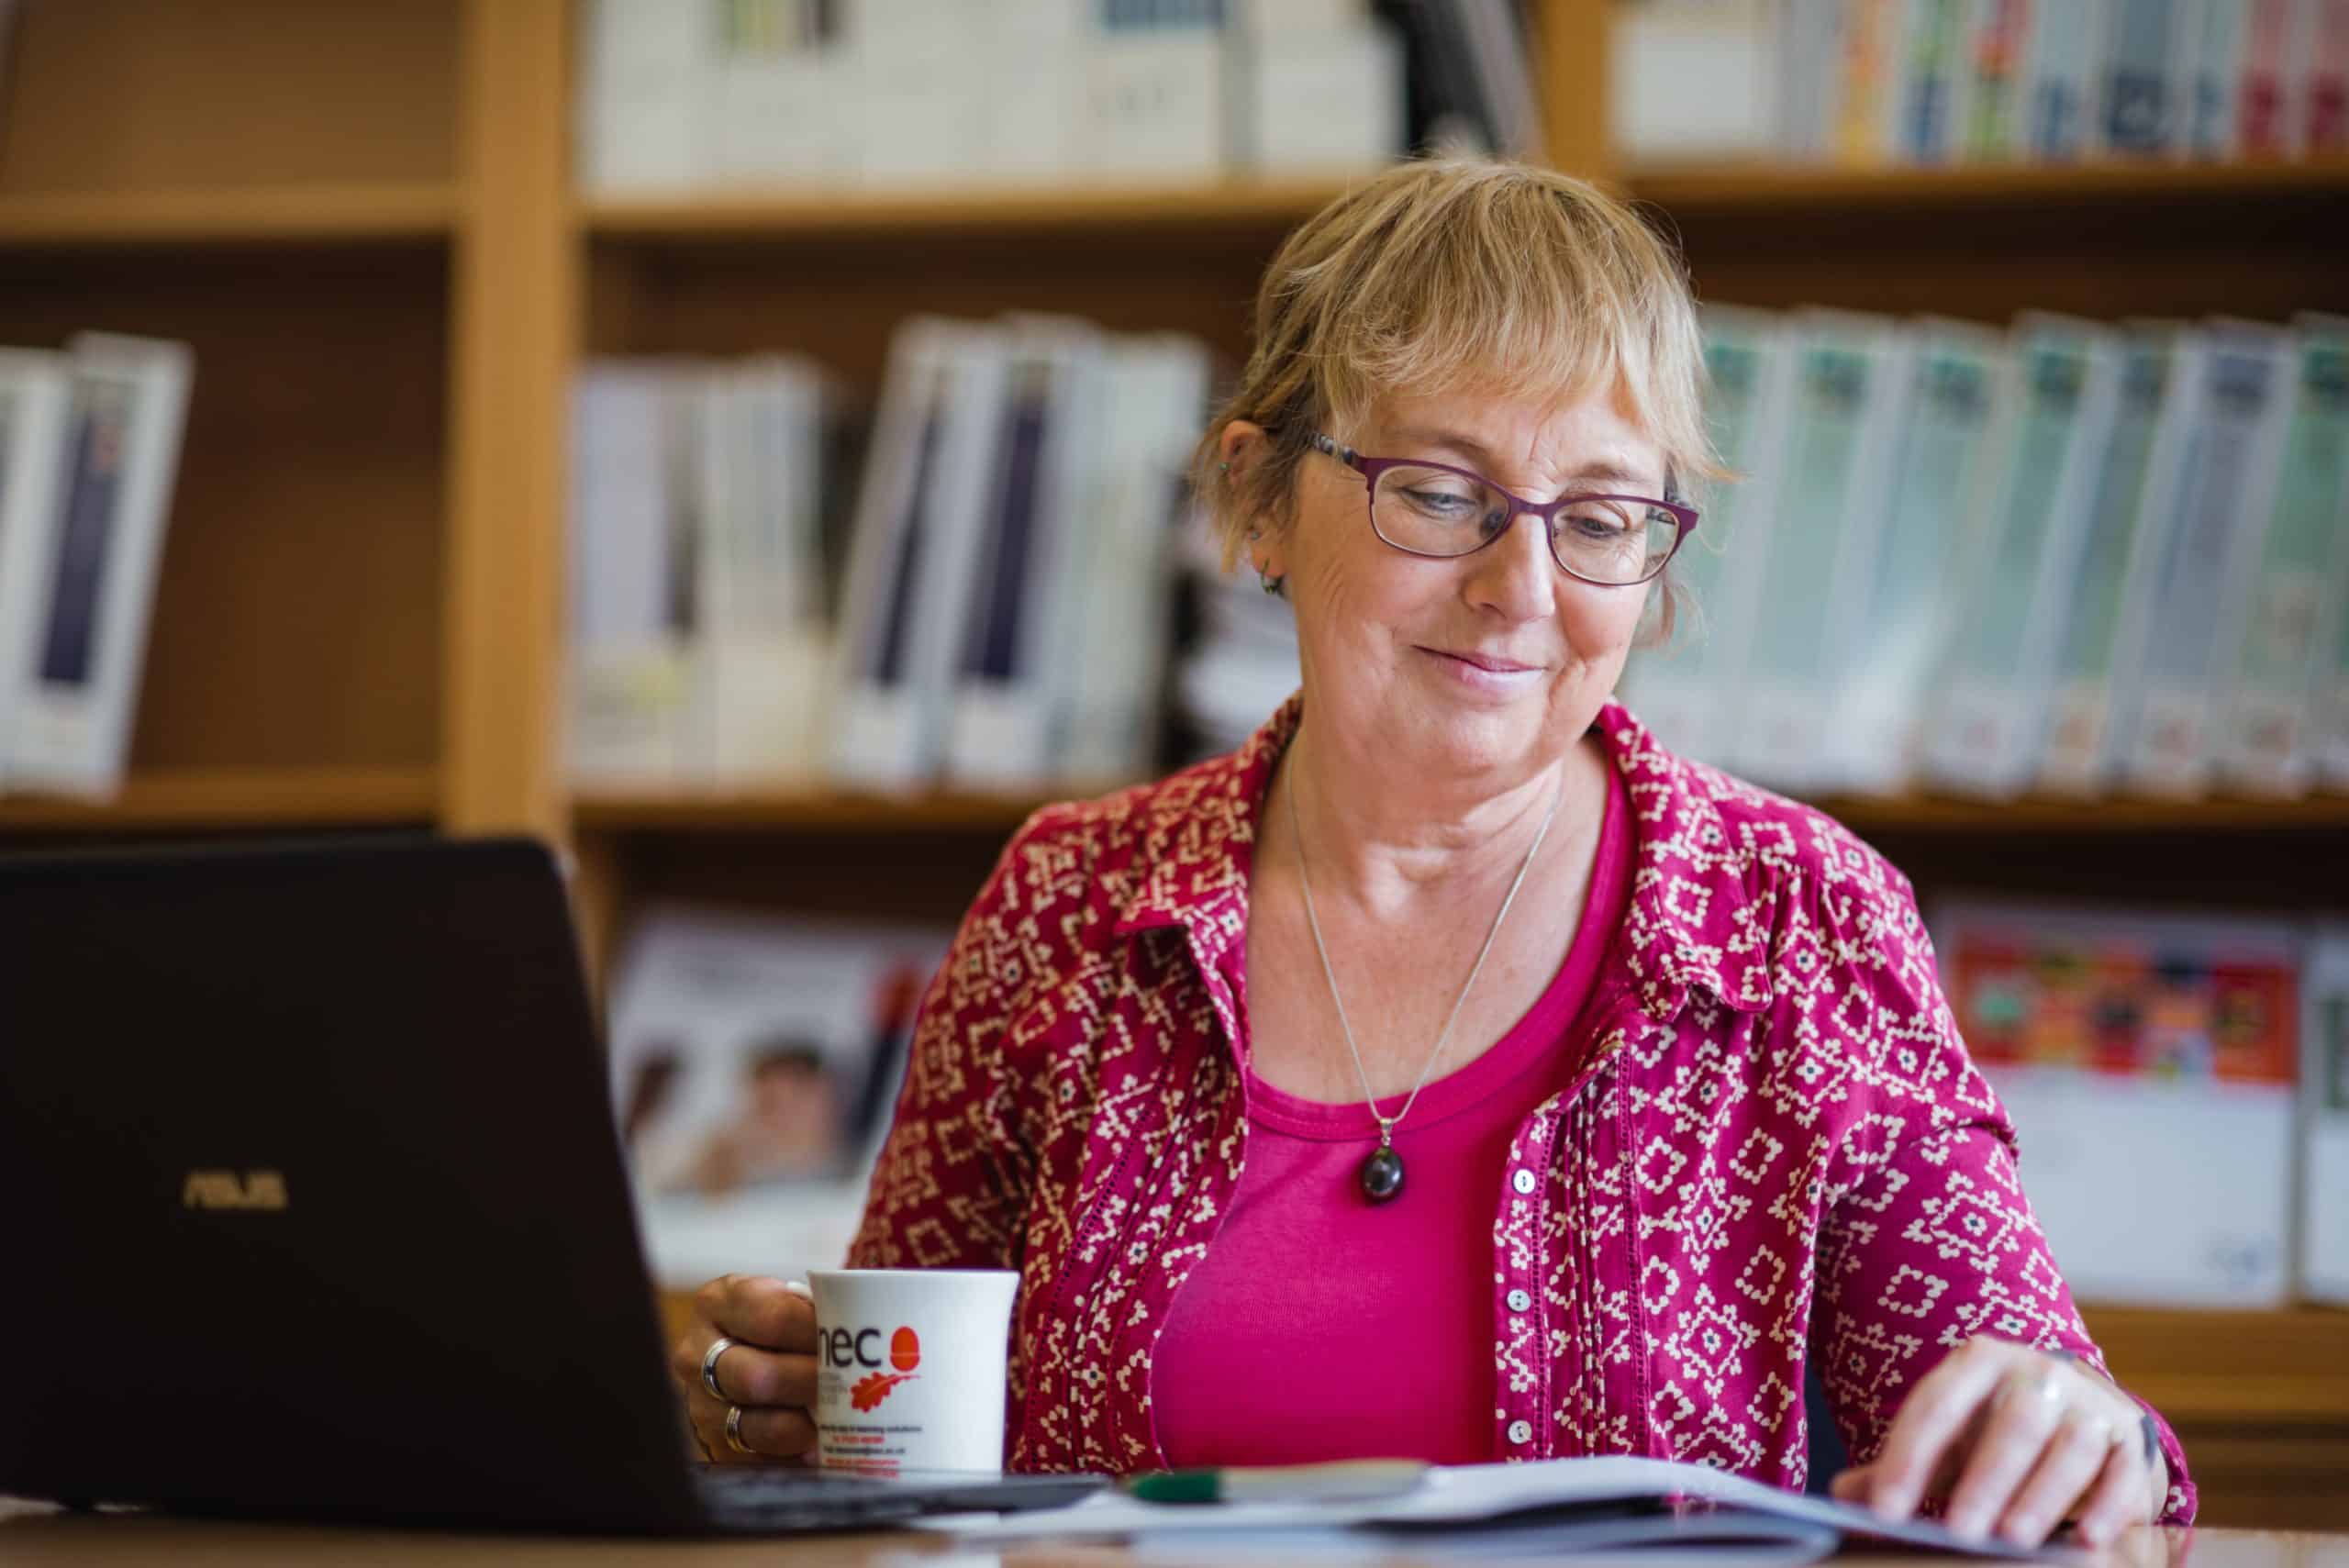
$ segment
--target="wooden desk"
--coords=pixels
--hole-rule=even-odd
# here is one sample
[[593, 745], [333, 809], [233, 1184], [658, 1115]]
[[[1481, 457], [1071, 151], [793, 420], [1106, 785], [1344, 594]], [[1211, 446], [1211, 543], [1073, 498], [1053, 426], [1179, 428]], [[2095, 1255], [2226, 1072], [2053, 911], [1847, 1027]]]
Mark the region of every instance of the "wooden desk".
[[[758, 1564], [772, 1568], [907, 1568], [952, 1553], [951, 1542], [905, 1532], [789, 1540], [676, 1541], [473, 1535], [199, 1522], [135, 1515], [76, 1516], [0, 1498], [0, 1560], [12, 1568], [163, 1562], [190, 1565], [334, 1562], [390, 1565], [692, 1563], [696, 1565]], [[2123, 1537], [2105, 1560], [2113, 1568], [2349, 1568], [2349, 1535], [2216, 1529], [2158, 1531], [2142, 1528]], [[954, 1568], [1120, 1568], [1138, 1560], [1114, 1546], [1053, 1546], [953, 1555]], [[1922, 1556], [1836, 1557], [1837, 1568], [1910, 1568], [1942, 1560]], [[1189, 1560], [1154, 1550], [1148, 1561], [1156, 1568], [1177, 1568]], [[1379, 1561], [1379, 1568], [1404, 1568], [1419, 1560], [1399, 1552]], [[1200, 1568], [1230, 1568], [1204, 1547], [1197, 1560]]]

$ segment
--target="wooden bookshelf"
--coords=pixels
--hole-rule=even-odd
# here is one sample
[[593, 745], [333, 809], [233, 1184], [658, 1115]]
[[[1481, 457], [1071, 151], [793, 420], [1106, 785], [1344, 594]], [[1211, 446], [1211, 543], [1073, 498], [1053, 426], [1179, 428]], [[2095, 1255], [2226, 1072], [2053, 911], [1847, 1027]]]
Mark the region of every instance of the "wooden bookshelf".
[[2031, 796], [2002, 802], [1922, 796], [1884, 798], [1855, 796], [1825, 798], [1817, 804], [1855, 831], [1934, 832], [1953, 835], [1994, 836], [2019, 832], [2154, 836], [2177, 833], [2277, 833], [2332, 834], [2349, 832], [2349, 795], [2319, 795], [2292, 800], [2217, 797], [2195, 800], [2130, 798], [2091, 801]]
[[1333, 180], [1233, 180], [1203, 184], [1018, 187], [877, 193], [859, 188], [722, 193], [680, 197], [595, 197], [575, 203], [573, 221], [590, 237], [619, 241], [760, 239], [878, 242], [983, 235], [1023, 237], [1142, 231], [1195, 236], [1206, 231], [1278, 232], [1306, 217], [1342, 191], [1342, 181]]
[[2049, 203], [2125, 203], [2149, 223], [2195, 206], [2289, 203], [2349, 196], [2349, 157], [2329, 155], [2313, 159], [2223, 162], [2102, 160], [2064, 164], [2011, 163], [1931, 168], [1788, 164], [1759, 161], [1627, 169], [1615, 182], [1627, 195], [1675, 214], [1704, 212], [1763, 217], [1789, 210], [1831, 207], [1845, 212], [1922, 207], [1950, 213]]
[[955, 792], [891, 795], [818, 790], [729, 794], [585, 793], [573, 799], [573, 822], [583, 831], [620, 832], [934, 834], [1007, 835], [1038, 807], [1058, 800], [1091, 797], [1117, 787], [1114, 784], [1077, 784], [1048, 792], [1008, 794]]
[[85, 248], [117, 246], [217, 246], [447, 239], [461, 210], [458, 188], [447, 182], [414, 182], [13, 196], [0, 197], [0, 247]]
[[[1224, 181], [1172, 187], [583, 197], [568, 183], [569, 84], [581, 0], [417, 0], [350, 6], [306, 0], [36, 0], [21, 8], [0, 101], [0, 342], [52, 343], [84, 327], [173, 336], [196, 345], [196, 386], [153, 620], [129, 784], [105, 804], [0, 796], [0, 840], [12, 846], [110, 835], [429, 826], [451, 832], [528, 831], [574, 842], [590, 944], [605, 952], [637, 908], [671, 897], [952, 922], [1007, 836], [1040, 801], [1100, 793], [1090, 782], [1032, 794], [568, 792], [560, 784], [566, 393], [583, 355], [802, 350], [873, 391], [891, 330], [909, 312], [1072, 311], [1117, 328], [1187, 330], [1240, 353], [1257, 274], [1286, 228], [1340, 190], [1341, 181]], [[1648, 202], [1680, 237], [1704, 298], [1765, 306], [1819, 305], [2002, 320], [2026, 306], [2116, 317], [2349, 310], [2349, 161], [1871, 170], [1751, 165], [1618, 170], [1605, 151], [1606, 6], [1598, 0], [1537, 0], [1553, 159]], [[2297, 802], [1827, 801], [1926, 885], [2339, 904], [2349, 799]], [[2290, 1492], [2338, 1495], [2349, 1468], [2349, 1313], [2185, 1314], [2096, 1307], [2089, 1317], [2121, 1373], [2185, 1424], [2212, 1498], [2256, 1498], [2259, 1519], [2288, 1523]]]
[[162, 769], [135, 774], [117, 795], [101, 801], [16, 795], [0, 796], [0, 837], [44, 831], [91, 833], [180, 829], [194, 831], [358, 827], [428, 826], [437, 815], [439, 781], [433, 770], [418, 767], [225, 767]]

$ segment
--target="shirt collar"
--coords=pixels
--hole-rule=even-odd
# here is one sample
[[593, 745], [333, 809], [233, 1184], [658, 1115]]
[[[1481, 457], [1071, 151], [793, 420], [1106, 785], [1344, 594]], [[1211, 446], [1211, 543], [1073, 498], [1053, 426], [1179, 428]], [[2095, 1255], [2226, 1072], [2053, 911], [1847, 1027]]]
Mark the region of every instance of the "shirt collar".
[[[1742, 867], [1754, 863], [1751, 853], [1730, 844], [1715, 800], [1733, 781], [1667, 751], [1628, 710], [1611, 700], [1602, 707], [1595, 725], [1631, 800], [1636, 857], [1624, 937], [1609, 946], [1626, 963], [1644, 1010], [1661, 1021], [1677, 1013], [1694, 985], [1738, 1011], [1759, 1011], [1771, 998], [1759, 984], [1766, 965], [1738, 964], [1736, 984], [1724, 977], [1723, 958], [1755, 935], [1748, 906], [1753, 902]], [[1165, 928], [1184, 928], [1202, 963], [1215, 964], [1245, 935], [1249, 882], [1261, 811], [1274, 771], [1302, 720], [1302, 694], [1294, 695], [1238, 750], [1179, 773], [1152, 791], [1141, 816], [1137, 879], [1112, 928], [1119, 935]]]

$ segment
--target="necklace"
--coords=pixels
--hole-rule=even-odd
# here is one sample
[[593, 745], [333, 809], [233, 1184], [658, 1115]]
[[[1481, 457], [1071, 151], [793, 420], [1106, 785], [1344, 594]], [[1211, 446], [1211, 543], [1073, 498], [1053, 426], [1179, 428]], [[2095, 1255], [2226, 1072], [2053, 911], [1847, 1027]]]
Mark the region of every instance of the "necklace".
[[1380, 1129], [1380, 1146], [1364, 1160], [1357, 1175], [1362, 1189], [1369, 1202], [1384, 1205], [1400, 1195], [1406, 1174], [1401, 1158], [1393, 1148], [1393, 1130], [1409, 1112], [1435, 1062], [1440, 1058], [1458, 1014], [1475, 983], [1563, 800], [1564, 782], [1563, 776], [1549, 807], [1430, 1053], [1402, 1108], [1393, 1118], [1379, 1116], [1318, 922], [1296, 802], [1297, 791], [1293, 779], [1286, 803], [1297, 850], [1301, 884], [1308, 923], [1324, 974], [1368, 1107]]

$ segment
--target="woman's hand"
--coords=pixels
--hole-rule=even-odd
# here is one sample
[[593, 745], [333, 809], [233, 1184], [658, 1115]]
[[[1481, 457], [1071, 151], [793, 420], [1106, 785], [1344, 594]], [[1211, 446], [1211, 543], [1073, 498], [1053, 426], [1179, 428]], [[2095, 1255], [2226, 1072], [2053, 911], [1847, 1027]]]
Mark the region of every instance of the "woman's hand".
[[2061, 1522], [2073, 1518], [2089, 1544], [2105, 1545], [2129, 1525], [2157, 1518], [2168, 1487], [2166, 1466], [2157, 1451], [2147, 1456], [2140, 1406], [2075, 1361], [1995, 1338], [1971, 1338], [1922, 1379], [1899, 1411], [1876, 1460], [1835, 1476], [1831, 1492], [1841, 1500], [1867, 1505], [1882, 1518], [1907, 1518], [1928, 1495], [1947, 1494], [1945, 1522], [1961, 1535], [1998, 1534], [2016, 1543], [2037, 1545]]
[[[812, 1301], [803, 1285], [770, 1278], [729, 1275], [702, 1285], [696, 1296], [693, 1325], [672, 1349], [671, 1373], [686, 1394], [688, 1418], [705, 1454], [720, 1462], [762, 1462], [799, 1458], [813, 1449], [817, 1434], [810, 1411], [817, 1385], [817, 1327]], [[703, 1380], [703, 1358], [720, 1336], [732, 1340], [711, 1369], [724, 1399], [714, 1398]], [[740, 1445], [729, 1440], [726, 1427], [731, 1406], [742, 1409], [736, 1429]]]

